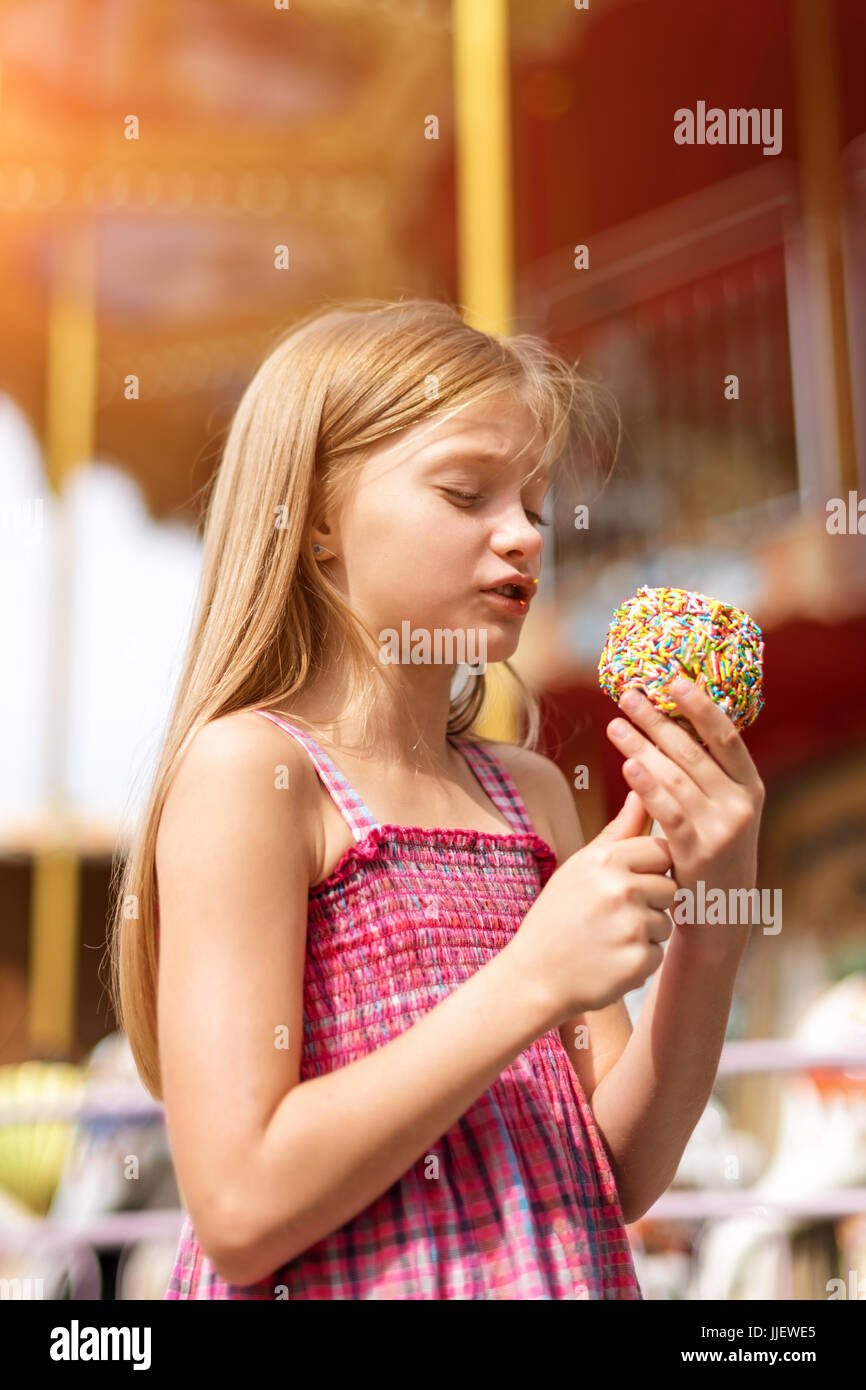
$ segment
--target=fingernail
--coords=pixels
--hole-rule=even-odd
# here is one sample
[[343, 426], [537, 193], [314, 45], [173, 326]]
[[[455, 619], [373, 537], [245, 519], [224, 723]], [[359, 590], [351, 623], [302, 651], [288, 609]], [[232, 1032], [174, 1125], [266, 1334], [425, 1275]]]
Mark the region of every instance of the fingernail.
[[624, 693], [619, 702], [621, 708], [627, 713], [631, 713], [635, 712], [640, 708], [641, 698], [637, 691], [633, 689], [628, 689]]
[[618, 738], [624, 738], [630, 730], [631, 726], [624, 720], [620, 719], [614, 719], [610, 725], [609, 730], [613, 737]]

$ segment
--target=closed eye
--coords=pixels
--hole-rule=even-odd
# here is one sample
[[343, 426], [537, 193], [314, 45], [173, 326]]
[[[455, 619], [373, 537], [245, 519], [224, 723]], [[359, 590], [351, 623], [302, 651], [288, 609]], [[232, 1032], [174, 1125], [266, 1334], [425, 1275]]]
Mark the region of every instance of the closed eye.
[[[464, 493], [453, 489], [443, 489], [447, 494], [465, 501], [474, 501], [481, 500], [481, 494]], [[525, 509], [527, 514], [532, 520], [535, 525], [548, 526], [551, 524], [549, 520], [544, 519], [540, 514], [529, 509]]]
[[481, 496], [480, 494], [475, 494], [465, 493], [451, 489], [445, 489], [446, 493], [449, 495], [457, 497], [467, 501], [480, 500]]

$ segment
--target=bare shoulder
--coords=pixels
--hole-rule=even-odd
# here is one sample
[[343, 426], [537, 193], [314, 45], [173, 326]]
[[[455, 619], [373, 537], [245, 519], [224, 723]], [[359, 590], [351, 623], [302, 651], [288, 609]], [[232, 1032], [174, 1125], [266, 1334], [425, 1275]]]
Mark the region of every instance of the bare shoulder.
[[[169, 828], [175, 832], [180, 819], [218, 811], [218, 806], [230, 805], [234, 816], [246, 815], [254, 820], [291, 817], [293, 824], [308, 830], [315, 796], [315, 771], [307, 752], [282, 728], [252, 711], [239, 711], [212, 719], [193, 733], [181, 751], [164, 804], [157, 840], [157, 854]], [[289, 797], [275, 795], [279, 791], [290, 790]]]
[[[277, 1105], [299, 1081], [303, 1035], [303, 992], [312, 836], [308, 802], [311, 763], [304, 749], [283, 729], [252, 711], [237, 711], [208, 722], [192, 734], [181, 751], [161, 814], [156, 851], [160, 925], [157, 1009], [159, 1052], [167, 1126], [178, 1183], [204, 1251], [229, 1278], [239, 1255], [258, 1230], [257, 1193], [254, 1189], [252, 1159]], [[275, 1026], [285, 1030], [286, 1045], [275, 1044]]]
[[513, 744], [486, 739], [482, 742], [501, 762], [513, 779], [526, 806], [530, 819], [538, 832], [553, 848], [560, 862], [582, 846], [583, 838], [572, 789], [566, 776], [555, 762], [541, 753]]
[[482, 742], [503, 764], [511, 774], [523, 795], [524, 786], [531, 791], [536, 788], [542, 796], [551, 794], [573, 800], [569, 783], [565, 775], [555, 762], [539, 752], [513, 744], [486, 739]]
[[257, 775], [280, 764], [286, 767], [293, 778], [299, 793], [312, 786], [312, 763], [304, 749], [284, 729], [253, 711], [241, 711], [220, 716], [197, 729], [188, 739], [179, 756], [171, 786], [190, 786], [199, 778], [215, 779], [235, 775], [242, 778], [247, 774]]

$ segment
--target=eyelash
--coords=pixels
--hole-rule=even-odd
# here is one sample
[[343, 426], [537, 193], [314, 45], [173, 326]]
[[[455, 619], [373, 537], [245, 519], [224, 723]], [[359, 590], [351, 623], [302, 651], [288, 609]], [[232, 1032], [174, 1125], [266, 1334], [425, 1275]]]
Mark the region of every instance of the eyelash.
[[[444, 489], [448, 494], [462, 499], [468, 501], [480, 500], [481, 494], [474, 494], [464, 493], [451, 489]], [[533, 525], [549, 526], [551, 523], [535, 512], [525, 509], [529, 515], [535, 518]]]

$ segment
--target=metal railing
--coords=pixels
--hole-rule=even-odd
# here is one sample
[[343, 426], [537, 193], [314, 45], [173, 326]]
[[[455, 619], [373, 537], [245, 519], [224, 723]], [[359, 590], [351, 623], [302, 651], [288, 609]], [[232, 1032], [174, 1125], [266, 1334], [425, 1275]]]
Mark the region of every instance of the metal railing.
[[[0, 1249], [63, 1248], [69, 1253], [70, 1298], [100, 1299], [101, 1279], [96, 1252], [146, 1241], [177, 1239], [186, 1213], [179, 1208], [100, 1213], [81, 1220], [48, 1216], [28, 1218], [11, 1228], [0, 1228]], [[756, 1189], [714, 1190], [668, 1190], [645, 1214], [644, 1220], [699, 1222], [746, 1214], [828, 1220], [866, 1212], [866, 1186], [809, 1194], [776, 1196]], [[788, 1040], [745, 1040], [727, 1042], [722, 1049], [717, 1078], [759, 1073], [782, 1074], [819, 1070], [861, 1073], [866, 1083], [866, 1051], [807, 1047]], [[48, 1121], [112, 1120], [118, 1123], [164, 1123], [164, 1106], [156, 1101], [142, 1101], [138, 1094], [107, 1103], [64, 1096], [47, 1103], [5, 1102], [0, 1107], [0, 1126]]]

